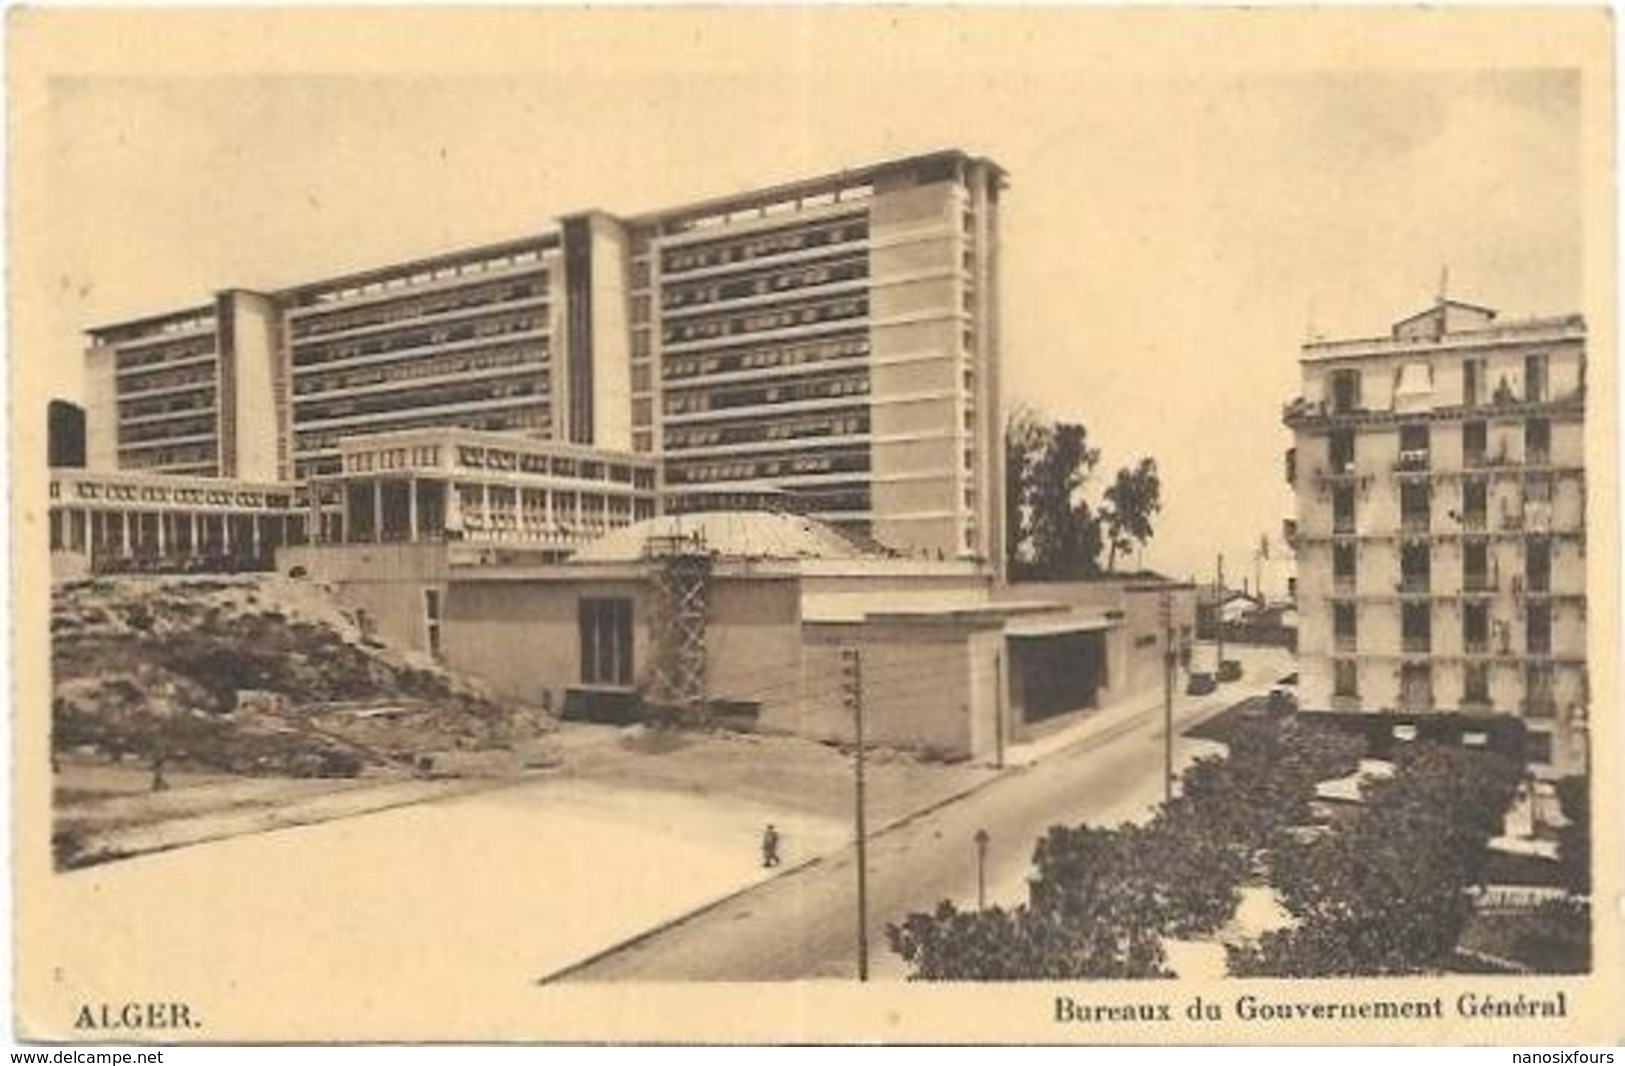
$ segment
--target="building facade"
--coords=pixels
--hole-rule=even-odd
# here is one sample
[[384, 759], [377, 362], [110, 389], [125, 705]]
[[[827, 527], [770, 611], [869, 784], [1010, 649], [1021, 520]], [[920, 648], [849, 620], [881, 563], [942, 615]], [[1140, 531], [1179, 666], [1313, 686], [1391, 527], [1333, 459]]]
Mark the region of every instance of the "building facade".
[[1586, 657], [1585, 324], [1574, 315], [1502, 323], [1491, 309], [1445, 300], [1394, 325], [1387, 337], [1307, 343], [1301, 353], [1303, 392], [1284, 412], [1295, 439], [1287, 470], [1296, 491], [1301, 700], [1305, 710], [1391, 716], [1400, 736], [1448, 723], [1447, 734], [1478, 744], [1513, 720], [1521, 725], [1523, 754], [1538, 771], [1554, 775], [1584, 771], [1589, 693]]
[[204, 306], [91, 330], [88, 370], [91, 467], [258, 479], [299, 479], [340, 473], [343, 438], [444, 426], [502, 431], [656, 457], [665, 488], [693, 503], [778, 492], [792, 508], [906, 553], [1003, 562], [998, 300], [999, 166], [957, 151], [943, 151], [624, 218], [596, 210], [566, 217], [535, 236], [260, 293], [229, 289]]
[[63, 467], [51, 471], [48, 483], [48, 529], [52, 576], [66, 581], [101, 573], [266, 570], [273, 567], [277, 550], [304, 542], [307, 522], [293, 487], [285, 483], [137, 472], [97, 472]]

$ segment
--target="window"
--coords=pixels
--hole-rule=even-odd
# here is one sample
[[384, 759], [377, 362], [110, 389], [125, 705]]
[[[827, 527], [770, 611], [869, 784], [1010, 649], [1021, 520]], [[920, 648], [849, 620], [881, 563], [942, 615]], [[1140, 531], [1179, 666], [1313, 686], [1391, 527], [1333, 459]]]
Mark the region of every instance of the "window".
[[1408, 710], [1430, 710], [1433, 705], [1432, 664], [1425, 662], [1409, 662], [1401, 666], [1400, 689], [1400, 703], [1402, 708]]
[[1431, 609], [1428, 603], [1406, 603], [1401, 608], [1402, 634], [1402, 649], [1408, 653], [1425, 653], [1431, 651]]
[[1552, 620], [1550, 604], [1542, 602], [1528, 604], [1526, 629], [1527, 653], [1531, 655], [1550, 655], [1552, 644]]
[[1334, 645], [1337, 651], [1355, 651], [1357, 636], [1357, 616], [1355, 604], [1350, 603], [1338, 603], [1333, 605], [1334, 637]]
[[1428, 591], [1430, 587], [1431, 565], [1431, 551], [1428, 543], [1424, 541], [1415, 543], [1407, 543], [1401, 546], [1400, 556], [1401, 574], [1401, 591], [1414, 593]]
[[1462, 548], [1464, 588], [1470, 592], [1490, 591], [1494, 588], [1490, 573], [1488, 544], [1480, 539], [1471, 539], [1463, 541]]
[[1487, 483], [1481, 479], [1463, 480], [1461, 491], [1462, 495], [1462, 509], [1461, 520], [1464, 527], [1468, 529], [1483, 529], [1487, 519]]
[[1471, 467], [1484, 465], [1487, 448], [1487, 424], [1481, 420], [1462, 423], [1464, 464]]
[[1525, 448], [1525, 462], [1534, 465], [1543, 465], [1550, 462], [1551, 437], [1550, 423], [1544, 419], [1532, 419], [1524, 426]]
[[627, 598], [584, 598], [579, 602], [578, 613], [580, 648], [581, 680], [583, 684], [629, 686], [633, 683], [633, 644], [631, 600]]
[[1481, 662], [1471, 662], [1465, 665], [1462, 702], [1466, 704], [1486, 704], [1490, 703], [1489, 686], [1489, 664]]
[[1428, 468], [1429, 452], [1429, 433], [1427, 424], [1412, 424], [1402, 426], [1400, 430], [1399, 457], [1398, 468], [1402, 470], [1424, 470]]
[[1333, 528], [1335, 533], [1353, 533], [1355, 529], [1355, 514], [1354, 491], [1352, 486], [1340, 485], [1333, 489]]
[[1361, 388], [1360, 371], [1352, 369], [1334, 371], [1330, 376], [1333, 413], [1345, 413], [1359, 410], [1361, 406]]
[[1354, 544], [1340, 543], [1333, 546], [1333, 562], [1334, 584], [1339, 591], [1352, 591], [1355, 585], [1357, 576], [1357, 552]]
[[1339, 660], [1334, 662], [1334, 697], [1357, 698], [1359, 694], [1358, 689], [1358, 674], [1357, 663], [1352, 660]]
[[1477, 406], [1481, 401], [1481, 393], [1484, 375], [1483, 361], [1479, 359], [1468, 359], [1463, 362], [1463, 405], [1469, 407]]
[[1334, 430], [1329, 437], [1328, 448], [1328, 459], [1331, 473], [1336, 474], [1352, 473], [1355, 467], [1356, 457], [1355, 434], [1353, 430]]
[[1473, 654], [1482, 654], [1489, 650], [1489, 629], [1488, 606], [1483, 603], [1467, 603], [1463, 609], [1463, 637], [1464, 651]]
[[1430, 527], [1430, 495], [1428, 485], [1424, 483], [1408, 482], [1401, 485], [1400, 494], [1401, 526], [1407, 532], [1427, 532]]
[[1547, 377], [1548, 361], [1544, 354], [1526, 356], [1524, 363], [1525, 402], [1544, 402], [1547, 394]]
[[1555, 714], [1556, 708], [1553, 673], [1550, 664], [1529, 664], [1525, 670], [1525, 713], [1531, 717], [1549, 717]]
[[1533, 592], [1549, 592], [1551, 588], [1551, 543], [1544, 539], [1530, 539], [1525, 546], [1525, 573], [1528, 591]]

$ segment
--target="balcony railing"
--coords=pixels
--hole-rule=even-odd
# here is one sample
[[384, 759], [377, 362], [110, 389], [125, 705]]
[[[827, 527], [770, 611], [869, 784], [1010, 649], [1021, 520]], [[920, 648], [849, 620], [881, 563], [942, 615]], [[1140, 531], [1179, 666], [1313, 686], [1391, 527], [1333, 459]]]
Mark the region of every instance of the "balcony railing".
[[1400, 472], [1413, 471], [1425, 471], [1429, 469], [1429, 453], [1427, 449], [1400, 450], [1398, 458], [1394, 465], [1393, 469]]
[[1531, 448], [1526, 450], [1524, 465], [1537, 466], [1550, 465], [1551, 459], [1550, 449], [1540, 448]]
[[1489, 573], [1465, 572], [1463, 578], [1463, 591], [1470, 593], [1485, 593], [1497, 591], [1497, 583]]
[[1487, 527], [1487, 516], [1486, 512], [1467, 512], [1462, 515], [1460, 521], [1463, 529], [1469, 531], [1484, 531]]
[[1401, 516], [1401, 532], [1411, 534], [1427, 534], [1431, 528], [1431, 516], [1427, 514], [1410, 514]]
[[1410, 654], [1423, 654], [1431, 652], [1431, 636], [1403, 636], [1401, 644], [1403, 652]]
[[1463, 695], [1460, 701], [1460, 710], [1465, 711], [1473, 711], [1486, 712], [1493, 709], [1493, 704], [1487, 692], [1470, 692]]
[[1488, 654], [1491, 646], [1487, 637], [1476, 638], [1466, 637], [1463, 643], [1464, 653], [1471, 655], [1479, 655]]
[[1431, 590], [1431, 582], [1429, 574], [1403, 576], [1398, 584], [1397, 591], [1403, 594], [1425, 594]]
[[1356, 532], [1354, 519], [1351, 517], [1334, 517], [1333, 526], [1333, 534], [1353, 534]]
[[1405, 712], [1424, 712], [1433, 710], [1435, 706], [1435, 700], [1432, 691], [1418, 691], [1414, 692], [1402, 692], [1398, 701], [1398, 709]]
[[1333, 576], [1333, 595], [1348, 596], [1356, 595], [1357, 588], [1357, 579], [1353, 576]]
[[1353, 634], [1334, 634], [1333, 646], [1335, 651], [1351, 653], [1357, 651], [1357, 636]]

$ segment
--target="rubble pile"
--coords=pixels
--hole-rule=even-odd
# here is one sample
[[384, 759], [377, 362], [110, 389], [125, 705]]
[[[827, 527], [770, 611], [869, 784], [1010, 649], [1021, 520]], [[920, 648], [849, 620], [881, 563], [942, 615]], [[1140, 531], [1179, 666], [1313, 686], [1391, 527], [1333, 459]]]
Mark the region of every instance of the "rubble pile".
[[316, 584], [272, 574], [223, 578], [147, 577], [103, 578], [58, 586], [53, 592], [53, 750], [89, 750], [116, 760], [128, 754], [238, 773], [353, 776], [369, 764], [420, 765], [424, 752], [501, 749], [548, 728], [549, 722], [495, 702], [478, 685], [447, 671], [429, 657], [388, 647], [370, 636]]

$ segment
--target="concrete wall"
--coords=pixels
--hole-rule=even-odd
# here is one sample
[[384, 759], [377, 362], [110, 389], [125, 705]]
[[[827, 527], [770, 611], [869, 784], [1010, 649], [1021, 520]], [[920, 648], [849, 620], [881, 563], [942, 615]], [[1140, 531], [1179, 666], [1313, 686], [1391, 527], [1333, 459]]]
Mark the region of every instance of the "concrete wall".
[[594, 403], [592, 440], [597, 446], [631, 451], [630, 373], [629, 288], [629, 240], [624, 226], [610, 216], [596, 212], [589, 216], [589, 231], [592, 244], [592, 310]]
[[716, 578], [711, 584], [707, 631], [708, 670], [707, 689], [714, 699], [761, 703], [761, 726], [793, 717], [801, 698], [802, 640], [799, 585], [794, 578], [765, 579], [759, 578], [740, 579]]
[[584, 597], [625, 597], [632, 600], [634, 678], [646, 676], [651, 649], [649, 588], [645, 580], [631, 579], [582, 581], [464, 580], [450, 583], [445, 605], [443, 657], [449, 667], [485, 679], [499, 696], [531, 704], [562, 708], [565, 687], [581, 682], [579, 602]]
[[934, 622], [890, 623], [810, 624], [804, 627], [804, 705], [798, 721], [782, 723], [787, 731], [842, 744], [855, 738], [853, 718], [843, 699], [841, 649], [855, 647], [860, 654], [866, 739], [873, 744], [921, 749], [945, 758], [981, 757], [989, 753], [998, 709], [993, 660], [999, 649], [998, 633], [963, 625]]
[[878, 182], [870, 209], [871, 329], [872, 341], [871, 398], [873, 535], [881, 542], [900, 549], [952, 558], [968, 552], [963, 540], [965, 509], [960, 471], [966, 439], [960, 383], [961, 229], [959, 221], [966, 198], [964, 189], [953, 181], [919, 185], [906, 173]]
[[235, 398], [231, 406], [235, 419], [235, 457], [223, 457], [225, 468], [238, 478], [275, 482], [282, 474], [278, 443], [281, 417], [276, 404], [280, 377], [279, 315], [272, 298], [252, 292], [234, 291], [224, 295], [233, 302], [233, 338], [222, 350], [229, 351], [234, 362]]
[[92, 346], [86, 354], [84, 388], [86, 435], [86, 468], [92, 471], [107, 472], [119, 469], [118, 446], [118, 417], [116, 387], [116, 349], [104, 346]]
[[[581, 683], [579, 605], [584, 598], [630, 598], [633, 612], [633, 684], [646, 690], [652, 681], [652, 661], [657, 651], [651, 617], [656, 609], [650, 582], [641, 576], [600, 577], [589, 574], [533, 579], [492, 579], [480, 577], [450, 581], [443, 625], [443, 656], [449, 666], [486, 679], [501, 696], [561, 708], [566, 687]], [[801, 655], [797, 589], [794, 579], [717, 579], [711, 582], [706, 639], [708, 658], [707, 688], [712, 699], [761, 703], [764, 722], [779, 722], [792, 717], [800, 696]]]
[[[428, 588], [441, 590], [444, 617], [448, 573], [445, 544], [402, 544], [372, 545], [304, 545], [278, 548], [276, 555], [277, 570], [285, 575], [295, 567], [303, 567], [308, 579], [330, 585], [340, 603], [349, 610], [365, 611], [366, 624], [374, 634], [390, 643], [420, 651], [428, 651], [424, 593]], [[442, 622], [442, 655], [445, 649], [444, 640], [453, 628]]]

